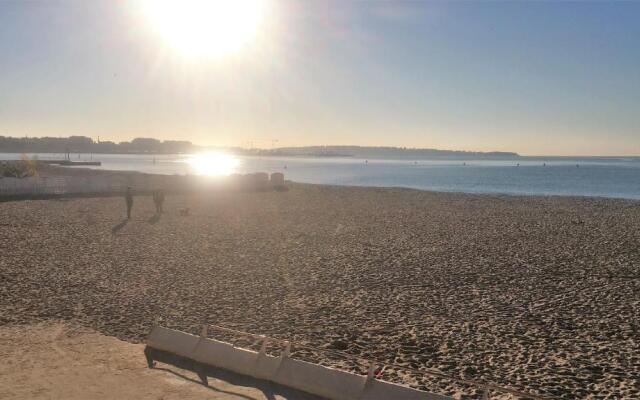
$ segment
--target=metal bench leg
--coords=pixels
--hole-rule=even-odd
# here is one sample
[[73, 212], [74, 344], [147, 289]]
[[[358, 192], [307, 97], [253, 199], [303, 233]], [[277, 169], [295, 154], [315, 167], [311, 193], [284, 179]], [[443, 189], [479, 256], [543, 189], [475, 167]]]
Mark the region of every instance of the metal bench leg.
[[156, 364], [156, 363], [153, 358], [153, 351], [151, 348], [147, 347], [145, 347], [144, 352], [147, 362], [149, 368], [154, 368]]

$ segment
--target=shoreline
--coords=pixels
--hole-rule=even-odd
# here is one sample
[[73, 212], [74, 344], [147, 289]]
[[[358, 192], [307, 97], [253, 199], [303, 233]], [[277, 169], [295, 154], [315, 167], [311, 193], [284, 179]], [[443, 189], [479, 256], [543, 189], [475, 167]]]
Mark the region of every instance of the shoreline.
[[[447, 191], [416, 188], [400, 186], [380, 186], [346, 185], [302, 182], [290, 180], [286, 180], [287, 184], [319, 186], [352, 188], [381, 189], [393, 190], [396, 189], [432, 193], [473, 195], [493, 197], [500, 197], [502, 196], [519, 198], [560, 198], [580, 200], [591, 199], [617, 200], [635, 202], [640, 202], [639, 198], [600, 196], [580, 195], [546, 194], [507, 193], [499, 192], [479, 192]], [[176, 176], [177, 175], [145, 173], [133, 170], [117, 170], [95, 169], [79, 167], [67, 167], [43, 164], [44, 168], [39, 167], [44, 172], [44, 176], [79, 176], [83, 177], [100, 176], [128, 177], [135, 176], [145, 176], [163, 178]], [[40, 199], [44, 200], [57, 198], [90, 197], [101, 197], [100, 193], [93, 195], [74, 195], [74, 194], [55, 196], [39, 196], [24, 198], [35, 200]], [[187, 178], [209, 178], [205, 175], [188, 174], [177, 176]], [[220, 177], [208, 177], [212, 179], [229, 178], [226, 176]], [[239, 175], [237, 174], [231, 174], [230, 176]], [[118, 192], [112, 195], [117, 196]], [[15, 200], [3, 200], [5, 201], [13, 201]], [[1, 196], [0, 201], [3, 201]]]
[[[356, 188], [376, 190], [376, 189], [387, 190], [397, 190], [421, 192], [434, 194], [475, 196], [500, 199], [500, 198], [525, 199], [565, 199], [578, 201], [601, 200], [615, 201], [625, 203], [640, 203], [640, 199], [620, 197], [590, 196], [550, 194], [549, 195], [537, 194], [522, 194], [483, 192], [441, 191], [398, 186], [371, 186], [349, 185], [342, 185], [300, 182], [286, 180], [287, 187], [296, 186], [302, 187], [307, 186], [314, 186], [332, 188]], [[63, 199], [86, 198], [115, 197], [122, 197], [122, 192], [113, 192], [111, 193], [80, 193], [58, 194], [29, 195], [7, 196], [0, 196], [0, 203], [4, 202], [34, 200], [50, 200]], [[144, 196], [152, 195], [151, 192], [142, 192], [137, 195]], [[153, 176], [155, 174], [144, 174]]]
[[[384, 175], [387, 167], [382, 164], [378, 165], [370, 173], [354, 164], [348, 168], [355, 168], [355, 179], [331, 179], [324, 175], [316, 176], [311, 173], [296, 170], [299, 166], [293, 166], [289, 171], [266, 164], [258, 163], [245, 170], [250, 171], [281, 171], [289, 181], [307, 184], [323, 184], [346, 186], [391, 188], [396, 187], [432, 192], [477, 194], [484, 195], [532, 196], [588, 197], [634, 200], [640, 200], [640, 193], [633, 189], [640, 183], [635, 175], [629, 175], [636, 167], [630, 169], [621, 167], [613, 168], [609, 173], [623, 174], [617, 183], [608, 184], [602, 183], [606, 176], [595, 164], [584, 168], [587, 172], [575, 167], [576, 172], [566, 171], [566, 165], [560, 167], [565, 171], [548, 186], [541, 184], [546, 179], [551, 179], [555, 174], [532, 170], [522, 175], [522, 185], [516, 178], [521, 173], [509, 172], [508, 166], [501, 166], [499, 172], [458, 172], [455, 165], [448, 166], [447, 172], [442, 175], [437, 169], [411, 172], [412, 165], [406, 165], [408, 169], [399, 170], [399, 165], [391, 166], [397, 175], [397, 180]], [[103, 167], [112, 169], [100, 169], [76, 167], [61, 167], [57, 170], [42, 166], [49, 173], [54, 170], [56, 175], [89, 176], [93, 175], [102, 176], [133, 176], [138, 175], [162, 178], [178, 176], [195, 177], [206, 177], [206, 175], [193, 173], [175, 172], [162, 166], [157, 170], [145, 167], [136, 167], [137, 169], [124, 169], [127, 163], [107, 165]], [[583, 177], [574, 186], [564, 187], [563, 182], [576, 174]], [[346, 173], [345, 165], [340, 164], [336, 170], [340, 174]], [[505, 173], [510, 176], [503, 180], [496, 178]], [[595, 173], [597, 178], [583, 178]], [[484, 182], [488, 179], [498, 179], [497, 182]], [[429, 174], [434, 174], [434, 181], [428, 179]], [[587, 190], [588, 185], [593, 185], [594, 190]], [[550, 165], [545, 169], [552, 169], [556, 167]], [[536, 168], [536, 166], [524, 166], [524, 168]], [[378, 173], [382, 173], [381, 177], [376, 178]], [[332, 170], [328, 169], [326, 174], [330, 174]], [[464, 180], [456, 183], [458, 178]]]

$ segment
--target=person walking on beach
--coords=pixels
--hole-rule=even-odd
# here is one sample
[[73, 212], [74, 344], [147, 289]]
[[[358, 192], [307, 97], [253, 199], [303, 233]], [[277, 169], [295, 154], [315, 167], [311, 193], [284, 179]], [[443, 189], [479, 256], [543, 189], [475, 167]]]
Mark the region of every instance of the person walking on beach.
[[127, 210], [127, 219], [130, 219], [131, 215], [131, 211], [133, 204], [133, 195], [131, 189], [131, 187], [127, 187], [125, 194], [125, 199]]

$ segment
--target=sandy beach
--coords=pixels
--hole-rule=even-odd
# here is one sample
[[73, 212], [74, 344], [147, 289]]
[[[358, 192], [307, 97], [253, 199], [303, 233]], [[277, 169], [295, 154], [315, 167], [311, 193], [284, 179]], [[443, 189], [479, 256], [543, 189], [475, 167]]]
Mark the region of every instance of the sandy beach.
[[140, 357], [145, 345], [128, 343], [115, 338], [102, 335], [88, 328], [71, 323], [45, 322], [35, 324], [0, 327], [0, 356], [4, 362], [0, 366], [0, 398], [15, 400], [48, 400], [53, 399], [76, 400], [96, 399], [107, 400], [137, 399], [150, 400], [239, 400], [320, 400], [315, 397], [276, 385], [215, 369], [208, 378], [208, 386], [200, 385], [197, 373], [166, 364], [159, 364], [153, 369], [149, 369], [144, 357]]
[[[420, 369], [435, 369], [451, 375], [565, 399], [640, 399], [640, 202], [592, 198], [522, 197], [436, 193], [407, 190], [319, 186], [294, 184], [288, 192], [234, 193], [167, 195], [164, 214], [155, 217], [151, 197], [136, 197], [131, 221], [126, 222], [124, 199], [116, 197], [6, 202], [0, 204], [0, 325], [11, 326], [53, 320], [69, 321], [133, 343], [142, 342], [158, 316], [163, 325], [197, 333], [203, 323], [216, 324], [311, 345]], [[439, 393], [477, 398], [479, 392], [444, 380], [410, 376], [389, 368], [383, 378]], [[360, 363], [342, 360], [317, 360], [346, 369], [361, 370]], [[179, 209], [189, 207], [190, 216], [180, 216]]]

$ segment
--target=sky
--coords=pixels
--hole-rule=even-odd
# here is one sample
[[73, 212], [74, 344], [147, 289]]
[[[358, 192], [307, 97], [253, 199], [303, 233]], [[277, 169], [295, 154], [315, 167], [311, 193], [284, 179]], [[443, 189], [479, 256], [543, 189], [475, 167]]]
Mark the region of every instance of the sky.
[[[251, 36], [231, 51], [213, 56], [188, 54], [162, 35], [150, 17], [149, 4], [139, 0], [18, 1], [0, 0], [0, 136], [58, 136], [83, 135], [102, 140], [123, 141], [138, 137], [191, 141], [201, 145], [237, 146], [370, 145], [481, 151], [514, 151], [524, 155], [640, 155], [640, 2], [542, 2], [508, 1], [376, 2], [265, 0]], [[250, 10], [214, 31], [203, 43], [228, 43], [236, 33], [219, 29], [247, 22]], [[178, 28], [173, 24], [168, 36], [181, 34]]]

